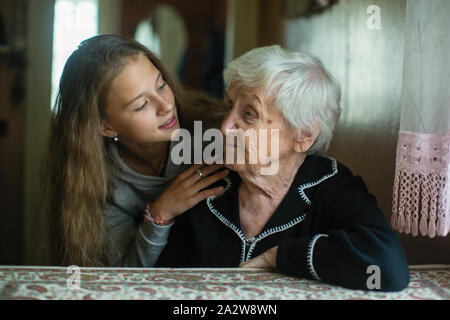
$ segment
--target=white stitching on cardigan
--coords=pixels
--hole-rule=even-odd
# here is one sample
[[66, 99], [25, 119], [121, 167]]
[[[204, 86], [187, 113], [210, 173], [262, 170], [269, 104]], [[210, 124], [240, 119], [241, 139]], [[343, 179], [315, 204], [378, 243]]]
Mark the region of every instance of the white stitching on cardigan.
[[[257, 242], [270, 235], [274, 233], [280, 232], [285, 230], [304, 220], [305, 214], [302, 216], [300, 216], [285, 224], [281, 226], [269, 229], [260, 234], [252, 244], [247, 255], [246, 260], [250, 259], [250, 257], [257, 243]], [[304, 201], [310, 206], [311, 202], [304, 192], [304, 189], [309, 188], [318, 184], [333, 176], [338, 172], [337, 167], [337, 163], [334, 158], [328, 157], [328, 158], [332, 163], [332, 173], [324, 176], [320, 179], [314, 182], [304, 184], [298, 187], [299, 194]]]
[[309, 244], [308, 247], [307, 258], [307, 262], [308, 268], [311, 274], [315, 280], [320, 281], [321, 281], [320, 277], [318, 276], [313, 265], [313, 252], [314, 246], [317, 240], [322, 237], [330, 237], [326, 234], [316, 234], [312, 239]]
[[[289, 228], [299, 223], [304, 220], [306, 214], [304, 214], [295, 218], [286, 224], [266, 230], [256, 238], [250, 246], [249, 251], [246, 258], [245, 255], [247, 241], [242, 231], [226, 218], [213, 206], [211, 201], [223, 196], [229, 189], [232, 183], [230, 178], [226, 177], [227, 185], [222, 192], [207, 199], [207, 205], [210, 210], [221, 222], [230, 228], [242, 239], [241, 262], [248, 260], [251, 256], [257, 243], [261, 240], [275, 233], [284, 231]], [[337, 163], [334, 158], [328, 157], [328, 158], [332, 163], [332, 168], [333, 172], [314, 182], [304, 184], [298, 187], [300, 197], [310, 206], [311, 202], [304, 193], [304, 189], [306, 189], [316, 185], [337, 174]], [[317, 276], [311, 263], [310, 271], [312, 271], [312, 277]], [[311, 260], [312, 258], [312, 250], [311, 252]]]
[[284, 231], [289, 228], [290, 228], [304, 220], [306, 214], [302, 214], [304, 215], [295, 218], [289, 222], [283, 225], [272, 228], [266, 230], [257, 237], [251, 245], [249, 251], [247, 255], [246, 260], [249, 260], [254, 249], [258, 241], [259, 241], [275, 233]]
[[242, 242], [241, 258], [241, 262], [243, 262], [245, 257], [246, 245], [246, 240], [242, 231], [238, 228], [231, 222], [222, 215], [213, 205], [211, 201], [216, 199], [220, 197], [227, 192], [230, 188], [232, 183], [230, 178], [228, 177], [227, 177], [223, 179], [227, 181], [227, 185], [222, 192], [214, 196], [207, 198], [207, 203], [208, 207], [213, 214], [224, 224], [230, 228], [241, 238]]
[[337, 163], [335, 159], [333, 158], [328, 158], [332, 163], [332, 173], [329, 174], [324, 176], [320, 179], [314, 182], [307, 183], [302, 185], [298, 187], [298, 190], [299, 194], [304, 201], [310, 206], [311, 202], [304, 192], [304, 189], [306, 189], [314, 186], [337, 174], [338, 170], [337, 167]]

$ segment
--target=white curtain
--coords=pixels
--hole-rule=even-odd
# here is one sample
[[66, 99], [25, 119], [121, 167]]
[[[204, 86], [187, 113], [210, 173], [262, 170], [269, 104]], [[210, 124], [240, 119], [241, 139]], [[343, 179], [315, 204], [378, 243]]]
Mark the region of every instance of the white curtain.
[[450, 228], [450, 63], [450, 1], [446, 0], [407, 0], [406, 13], [402, 97], [400, 129], [397, 148], [395, 177], [393, 195], [393, 212], [391, 223], [394, 229], [401, 233], [433, 237], [448, 235]]

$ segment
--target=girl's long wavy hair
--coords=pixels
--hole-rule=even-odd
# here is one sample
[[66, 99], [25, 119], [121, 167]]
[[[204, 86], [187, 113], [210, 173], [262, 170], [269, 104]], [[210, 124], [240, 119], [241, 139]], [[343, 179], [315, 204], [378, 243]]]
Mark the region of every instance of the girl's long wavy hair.
[[104, 239], [103, 212], [107, 201], [111, 195], [112, 188], [110, 173], [113, 165], [111, 161], [109, 147], [111, 140], [100, 135], [99, 130], [101, 121], [104, 116], [106, 99], [111, 82], [123, 69], [126, 64], [126, 58], [138, 54], [144, 54], [159, 70], [174, 94], [179, 117], [182, 121], [182, 111], [179, 90], [177, 85], [158, 58], [144, 46], [131, 39], [112, 35], [100, 35], [86, 40], [75, 50], [66, 62], [61, 79], [55, 107], [52, 113], [49, 136], [43, 166], [44, 191], [42, 201], [43, 214], [51, 257], [50, 263], [60, 265], [103, 266], [108, 264]]

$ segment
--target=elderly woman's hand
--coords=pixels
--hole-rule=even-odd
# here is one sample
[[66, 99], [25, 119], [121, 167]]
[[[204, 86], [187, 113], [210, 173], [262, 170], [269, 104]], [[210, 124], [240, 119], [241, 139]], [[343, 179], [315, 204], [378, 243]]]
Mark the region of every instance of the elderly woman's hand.
[[277, 268], [276, 261], [277, 256], [278, 246], [277, 246], [268, 250], [262, 254], [254, 258], [240, 264], [239, 268], [258, 268], [271, 269], [275, 269]]

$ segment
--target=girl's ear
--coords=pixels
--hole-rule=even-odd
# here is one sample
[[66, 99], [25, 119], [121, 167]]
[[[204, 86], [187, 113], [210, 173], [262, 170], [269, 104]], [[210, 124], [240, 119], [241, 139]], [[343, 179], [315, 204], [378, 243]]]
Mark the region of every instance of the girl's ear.
[[311, 147], [317, 138], [317, 137], [320, 132], [320, 130], [314, 130], [314, 133], [309, 130], [304, 130], [298, 129], [297, 132], [296, 136], [296, 140], [294, 142], [294, 151], [300, 153], [306, 153]]
[[111, 127], [103, 120], [102, 120], [99, 128], [99, 132], [102, 136], [112, 138], [116, 137], [118, 135], [116, 131]]

